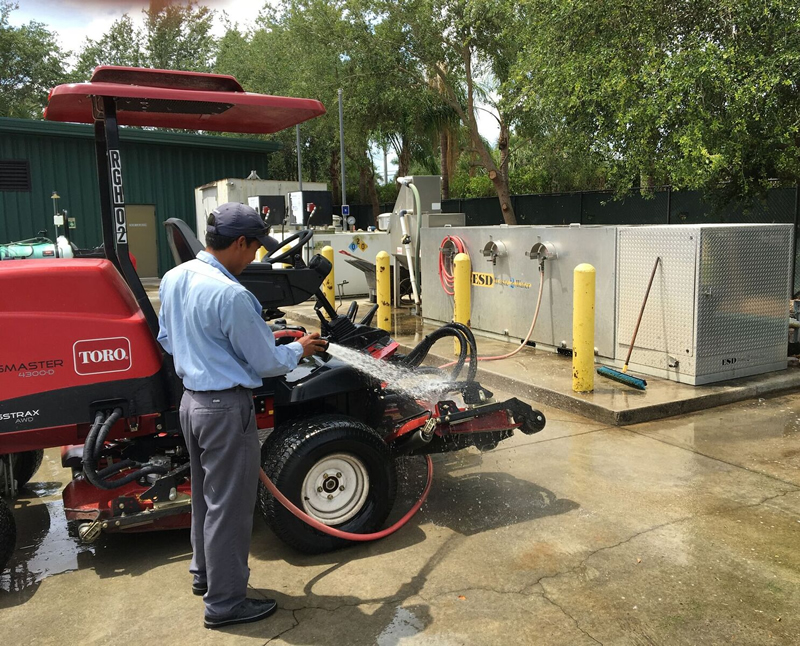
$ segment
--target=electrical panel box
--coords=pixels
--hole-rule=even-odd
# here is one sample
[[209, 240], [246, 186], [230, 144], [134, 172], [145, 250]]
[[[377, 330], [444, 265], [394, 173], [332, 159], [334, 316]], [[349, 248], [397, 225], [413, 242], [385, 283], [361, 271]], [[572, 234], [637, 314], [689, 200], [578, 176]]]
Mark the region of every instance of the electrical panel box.
[[330, 191], [304, 190], [289, 193], [289, 224], [304, 227], [309, 227], [331, 225], [333, 221], [332, 195]]
[[257, 210], [268, 225], [271, 226], [283, 224], [286, 217], [286, 201], [284, 196], [280, 195], [260, 195], [248, 197], [248, 205]]

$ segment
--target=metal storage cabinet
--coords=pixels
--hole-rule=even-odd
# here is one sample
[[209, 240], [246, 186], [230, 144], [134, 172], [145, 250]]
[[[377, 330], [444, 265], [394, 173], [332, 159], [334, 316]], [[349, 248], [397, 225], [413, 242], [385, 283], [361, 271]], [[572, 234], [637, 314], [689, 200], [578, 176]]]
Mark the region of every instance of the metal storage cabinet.
[[663, 260], [655, 278], [630, 362], [630, 370], [690, 384], [704, 384], [786, 368], [788, 303], [790, 292], [792, 226], [787, 224], [751, 224], [747, 225], [674, 225], [619, 228], [617, 250], [617, 312], [616, 359], [621, 362], [625, 358], [653, 264], [658, 256]]

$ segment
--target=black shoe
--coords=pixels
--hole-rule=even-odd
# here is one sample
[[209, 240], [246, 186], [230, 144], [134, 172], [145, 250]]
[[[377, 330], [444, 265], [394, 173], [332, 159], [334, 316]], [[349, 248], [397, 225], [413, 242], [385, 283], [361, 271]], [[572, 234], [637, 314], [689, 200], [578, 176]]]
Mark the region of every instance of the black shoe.
[[229, 614], [219, 617], [212, 618], [206, 615], [204, 619], [204, 627], [211, 629], [230, 625], [254, 622], [267, 618], [277, 610], [277, 601], [269, 599], [265, 600], [246, 599], [236, 606]]
[[197, 583], [193, 582], [192, 587], [192, 593], [197, 596], [202, 596], [208, 591], [207, 583]]

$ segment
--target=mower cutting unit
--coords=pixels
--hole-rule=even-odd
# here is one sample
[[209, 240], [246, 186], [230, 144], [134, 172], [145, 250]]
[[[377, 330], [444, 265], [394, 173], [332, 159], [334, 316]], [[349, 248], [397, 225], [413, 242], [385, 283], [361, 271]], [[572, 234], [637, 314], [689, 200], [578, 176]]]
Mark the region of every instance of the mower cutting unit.
[[[51, 92], [45, 119], [94, 124], [105, 258], [34, 260], [0, 264], [0, 315], [5, 341], [0, 358], [0, 492], [10, 497], [34, 476], [46, 447], [62, 446], [62, 463], [74, 476], [63, 492], [66, 517], [84, 541], [93, 541], [103, 532], [143, 531], [187, 527], [190, 519], [189, 463], [176, 412], [183, 391], [169, 358], [157, 344], [158, 318], [129, 258], [118, 125], [131, 125], [270, 134], [326, 112], [319, 101], [249, 94], [230, 76], [118, 67], [97, 67], [89, 83], [58, 86]], [[318, 290], [331, 265], [319, 255], [304, 265], [301, 250], [311, 239], [312, 231], [301, 231], [277, 252], [246, 268], [240, 281], [257, 296], [280, 344], [291, 341], [304, 330], [285, 326], [279, 308], [316, 298], [323, 334], [328, 340], [424, 372], [432, 369], [420, 366], [431, 345], [440, 338], [457, 337], [463, 348], [444, 399], [431, 402], [413, 399], [327, 355], [309, 357], [285, 377], [269, 379], [253, 394], [257, 425], [269, 434], [262, 448], [262, 466], [267, 475], [292, 502], [319, 522], [348, 532], [365, 533], [379, 529], [391, 511], [396, 493], [395, 457], [449, 451], [475, 445], [487, 450], [518, 429], [531, 434], [544, 428], [544, 416], [516, 399], [498, 403], [474, 379], [477, 364], [475, 341], [468, 329], [454, 324], [438, 330], [407, 355], [399, 355], [397, 343], [385, 332], [370, 326], [374, 309], [357, 324], [355, 303], [346, 316], [338, 316]], [[325, 551], [347, 544], [346, 540], [329, 537], [293, 517], [262, 485], [258, 503], [268, 525], [289, 545], [307, 552]], [[172, 219], [165, 224], [176, 263], [194, 258], [201, 245], [183, 221]], [[4, 568], [14, 549], [15, 527], [9, 509], [0, 498], [0, 569]], [[456, 380], [465, 368], [466, 380]]]

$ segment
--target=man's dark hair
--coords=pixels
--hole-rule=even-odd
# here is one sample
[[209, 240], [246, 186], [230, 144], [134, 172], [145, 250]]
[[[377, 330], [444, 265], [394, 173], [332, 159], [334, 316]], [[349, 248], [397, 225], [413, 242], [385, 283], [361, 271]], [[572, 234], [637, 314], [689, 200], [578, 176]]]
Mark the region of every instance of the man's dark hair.
[[235, 242], [236, 238], [217, 234], [206, 233], [206, 245], [213, 250], [223, 250], [228, 248]]
[[[214, 250], [220, 251], [229, 248], [239, 237], [233, 237], [216, 234], [206, 233], [206, 246]], [[246, 240], [248, 246], [258, 239], [257, 238], [251, 237], [247, 237]]]

